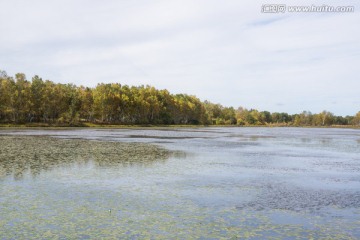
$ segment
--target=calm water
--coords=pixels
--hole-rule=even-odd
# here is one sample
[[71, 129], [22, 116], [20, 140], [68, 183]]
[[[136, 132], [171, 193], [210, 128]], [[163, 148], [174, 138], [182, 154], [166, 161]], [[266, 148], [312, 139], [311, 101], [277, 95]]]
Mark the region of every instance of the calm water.
[[49, 135], [57, 138], [152, 143], [177, 152], [166, 160], [156, 161], [148, 165], [140, 164], [105, 166], [99, 166], [90, 161], [41, 169], [35, 176], [30, 170], [24, 171], [21, 179], [9, 174], [0, 177], [0, 239], [17, 239], [21, 238], [52, 239], [144, 238], [217, 239], [221, 238], [230, 239], [246, 238], [251, 239], [307, 239], [311, 238], [360, 239], [360, 130], [340, 129], [264, 128], [171, 128], [166, 129], [122, 129], [24, 130], [0, 130], [0, 134], [23, 135]]

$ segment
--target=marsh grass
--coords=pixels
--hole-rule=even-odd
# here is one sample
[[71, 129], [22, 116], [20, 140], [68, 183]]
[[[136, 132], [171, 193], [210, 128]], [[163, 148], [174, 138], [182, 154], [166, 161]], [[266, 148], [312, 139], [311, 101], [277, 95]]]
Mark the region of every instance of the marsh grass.
[[85, 163], [92, 160], [97, 167], [111, 167], [123, 165], [146, 165], [151, 164], [156, 161], [163, 161], [169, 157], [170, 152], [164, 149], [154, 145], [141, 143], [133, 143], [111, 142], [94, 141], [79, 139], [62, 139], [43, 136], [0, 136], [0, 179], [13, 174], [15, 179], [21, 179], [25, 173], [30, 172], [31, 175], [38, 175], [41, 171], [54, 169], [55, 167], [64, 166], [76, 163]]

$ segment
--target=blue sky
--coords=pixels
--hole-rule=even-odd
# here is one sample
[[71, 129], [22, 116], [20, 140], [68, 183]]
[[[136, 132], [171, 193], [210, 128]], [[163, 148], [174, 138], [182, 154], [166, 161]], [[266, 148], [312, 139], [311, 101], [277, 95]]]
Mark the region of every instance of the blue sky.
[[[31, 1], [3, 0], [0, 4], [0, 68], [12, 75], [23, 71], [29, 79], [36, 74], [56, 82], [93, 86], [101, 82], [117, 82], [130, 85], [148, 84], [161, 89], [165, 88], [174, 93], [186, 93], [196, 95], [201, 99], [236, 107], [240, 106], [262, 110], [296, 113], [306, 110], [318, 112], [326, 109], [338, 115], [353, 115], [360, 110], [360, 81], [359, 77], [360, 55], [360, 4], [356, 1], [291, 1], [291, 5], [310, 5], [355, 6], [355, 13], [260, 13], [264, 1], [166, 0], [134, 0], [130, 1], [120, 0], [95, 1], [91, 0], [35, 0]], [[284, 2], [266, 1], [276, 3]]]

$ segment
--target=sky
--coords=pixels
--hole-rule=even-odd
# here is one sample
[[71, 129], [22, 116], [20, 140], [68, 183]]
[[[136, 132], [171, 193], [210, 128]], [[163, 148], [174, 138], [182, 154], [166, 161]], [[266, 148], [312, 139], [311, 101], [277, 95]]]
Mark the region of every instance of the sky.
[[[226, 106], [255, 108], [261, 111], [297, 113], [307, 110], [315, 113], [327, 110], [337, 115], [353, 115], [360, 110], [360, 5], [359, 1], [313, 1], [200, 0], [56, 0], [0, 0], [0, 68], [12, 76], [19, 72], [25, 73], [29, 81], [35, 75], [57, 82], [95, 87], [99, 83], [117, 82], [129, 85], [150, 85], [160, 89], [167, 89], [172, 93], [185, 93]], [[290, 6], [355, 6], [355, 11], [351, 13], [306, 12], [263, 13], [263, 4], [280, 4], [286, 2]]]

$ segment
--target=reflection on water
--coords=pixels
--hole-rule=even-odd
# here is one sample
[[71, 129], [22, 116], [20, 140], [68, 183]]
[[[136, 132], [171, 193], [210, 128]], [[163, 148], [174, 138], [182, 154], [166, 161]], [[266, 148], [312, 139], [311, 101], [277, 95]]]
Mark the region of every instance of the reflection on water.
[[222, 239], [360, 239], [360, 163], [360, 130], [344, 129], [264, 128], [151, 128], [147, 129], [110, 129], [38, 130], [3, 130], [0, 139], [0, 217], [0, 239], [81, 239], [86, 238], [99, 239], [103, 238], [126, 239]]
[[18, 180], [23, 178], [24, 174], [30, 174], [34, 177], [44, 171], [48, 171], [59, 167], [70, 166], [86, 166], [90, 162], [95, 167], [102, 168], [106, 168], [122, 166], [124, 167], [133, 166], [147, 166], [156, 161], [164, 161], [170, 156], [170, 152], [162, 148], [147, 144], [135, 143], [106, 142], [94, 141], [88, 141], [77, 139], [68, 140], [39, 136], [34, 137], [30, 136], [25, 137], [17, 136], [0, 136], [0, 144], [1, 148], [0, 155], [0, 179], [11, 176]]

